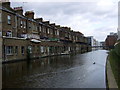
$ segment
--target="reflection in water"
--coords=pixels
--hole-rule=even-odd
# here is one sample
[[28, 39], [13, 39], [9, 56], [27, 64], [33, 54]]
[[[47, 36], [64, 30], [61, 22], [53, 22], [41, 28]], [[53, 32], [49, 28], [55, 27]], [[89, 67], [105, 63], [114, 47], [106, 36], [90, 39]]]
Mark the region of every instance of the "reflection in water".
[[[105, 87], [104, 72], [105, 63], [106, 55], [107, 57], [106, 51], [94, 51], [92, 52], [86, 53], [84, 54], [70, 55], [56, 56], [52, 57], [42, 58], [38, 60], [35, 60], [28, 62], [25, 61], [16, 63], [5, 64], [2, 66], [3, 72], [3, 88], [6, 87], [37, 87], [42, 88], [49, 87], [53, 88], [54, 87], [86, 87], [86, 86], [90, 87], [94, 87], [94, 83], [93, 85], [86, 83], [90, 81], [92, 82], [94, 79], [91, 80], [87, 77], [95, 78], [94, 75], [99, 76], [100, 76], [100, 80], [104, 80], [100, 82], [104, 83], [100, 86], [99, 83], [95, 86], [98, 87]], [[94, 65], [92, 64], [95, 60], [96, 64]], [[95, 69], [99, 69], [99, 71], [97, 70]], [[101, 76], [99, 75], [103, 75], [103, 77]], [[101, 58], [103, 59], [98, 59]], [[99, 73], [98, 75], [96, 74]], [[94, 70], [94, 74], [93, 72]]]

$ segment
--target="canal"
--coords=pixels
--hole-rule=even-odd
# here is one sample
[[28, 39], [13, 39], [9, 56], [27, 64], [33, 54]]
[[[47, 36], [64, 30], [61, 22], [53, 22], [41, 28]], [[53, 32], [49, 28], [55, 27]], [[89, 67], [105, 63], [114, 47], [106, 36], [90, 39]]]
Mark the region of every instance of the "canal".
[[[105, 67], [107, 55], [107, 51], [105, 50], [96, 50], [98, 51], [93, 51], [82, 54], [64, 55], [60, 56], [56, 56], [52, 57], [42, 58], [38, 60], [34, 60], [30, 62], [29, 63], [24, 61], [22, 62], [13, 63], [7, 64], [3, 64], [2, 69], [2, 84], [3, 88], [44, 88], [106, 88], [106, 82]], [[95, 64], [92, 63], [95, 62]]]

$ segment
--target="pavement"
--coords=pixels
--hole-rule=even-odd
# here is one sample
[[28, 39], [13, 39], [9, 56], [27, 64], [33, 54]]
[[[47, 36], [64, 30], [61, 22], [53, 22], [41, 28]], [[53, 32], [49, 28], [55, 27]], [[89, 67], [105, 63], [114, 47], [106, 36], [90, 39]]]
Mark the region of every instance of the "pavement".
[[113, 74], [109, 60], [107, 60], [107, 80], [109, 89], [118, 88], [116, 81]]

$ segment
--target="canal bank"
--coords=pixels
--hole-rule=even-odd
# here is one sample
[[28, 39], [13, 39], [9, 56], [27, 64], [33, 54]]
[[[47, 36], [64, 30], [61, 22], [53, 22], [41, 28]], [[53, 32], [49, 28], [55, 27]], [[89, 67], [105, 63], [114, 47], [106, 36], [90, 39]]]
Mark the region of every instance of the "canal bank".
[[111, 68], [111, 66], [108, 58], [106, 65], [107, 63], [106, 67], [107, 71], [106, 69], [107, 79], [107, 88], [109, 88], [109, 89], [113, 88], [117, 89], [118, 88], [115, 78], [113, 74], [113, 72]]
[[56, 56], [69, 55], [82, 54], [86, 52], [77, 53], [73, 52], [75, 53], [64, 53], [51, 55], [41, 56], [33, 58], [26, 59], [28, 58], [24, 59], [20, 59], [12, 60], [8, 60], [2, 61], [2, 64], [12, 63], [24, 61], [29, 61], [37, 59], [47, 58]]
[[[118, 89], [120, 85], [119, 82], [120, 82], [119, 73], [119, 64], [120, 62], [119, 59], [120, 61], [119, 57], [115, 51], [115, 49], [114, 49], [110, 51], [107, 59], [107, 64], [106, 65], [107, 73], [106, 71], [107, 77], [108, 87], [110, 88], [114, 88]], [[118, 48], [118, 50], [119, 50], [119, 49]]]

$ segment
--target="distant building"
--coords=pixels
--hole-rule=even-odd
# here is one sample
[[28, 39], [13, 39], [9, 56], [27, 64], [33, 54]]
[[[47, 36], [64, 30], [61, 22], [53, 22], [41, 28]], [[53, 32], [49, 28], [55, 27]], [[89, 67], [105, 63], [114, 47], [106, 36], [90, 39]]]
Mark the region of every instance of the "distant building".
[[105, 45], [106, 46], [104, 41], [103, 41], [99, 43], [101, 44], [99, 45], [103, 48], [101, 49], [105, 49]]
[[118, 27], [118, 40], [120, 40], [120, 29]]
[[100, 46], [100, 41], [99, 43], [96, 39], [95, 40], [93, 36], [86, 37], [88, 38], [88, 43], [92, 48], [93, 49], [99, 48], [97, 47]]
[[90, 36], [86, 38], [88, 38], [88, 44], [92, 46], [100, 46], [100, 42], [99, 42], [95, 39], [92, 37], [94, 36]]
[[109, 48], [106, 49], [110, 49], [114, 48], [114, 44], [116, 43], [118, 37], [117, 33], [110, 33], [110, 35], [107, 35], [107, 37], [105, 41], [105, 45]]
[[105, 46], [105, 42], [100, 42], [100, 46]]

